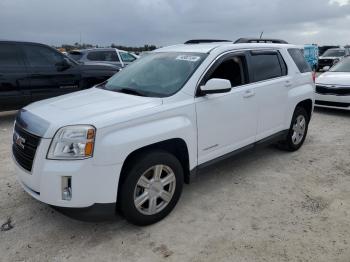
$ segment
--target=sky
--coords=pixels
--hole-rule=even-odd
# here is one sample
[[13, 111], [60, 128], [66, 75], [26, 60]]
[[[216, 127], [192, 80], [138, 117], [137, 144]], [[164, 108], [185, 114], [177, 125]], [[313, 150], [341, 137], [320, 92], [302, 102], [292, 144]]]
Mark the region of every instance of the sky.
[[320, 45], [331, 44], [341, 45], [350, 44], [350, 0], [344, 0], [58, 0], [0, 0], [0, 39], [21, 40], [45, 43], [51, 45], [72, 44], [80, 42], [106, 46], [113, 43], [121, 45], [136, 46], [151, 44], [162, 46], [181, 43], [189, 39], [208, 38], [235, 40], [240, 37], [258, 37], [263, 30], [265, 38], [279, 38], [295, 44], [316, 43]]

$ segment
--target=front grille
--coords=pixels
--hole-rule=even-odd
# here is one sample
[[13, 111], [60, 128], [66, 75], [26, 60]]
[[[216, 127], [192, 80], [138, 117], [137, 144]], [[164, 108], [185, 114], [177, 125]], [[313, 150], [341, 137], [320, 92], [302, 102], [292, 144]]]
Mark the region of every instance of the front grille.
[[13, 155], [18, 164], [26, 170], [31, 172], [34, 159], [37, 148], [40, 142], [40, 137], [34, 135], [26, 131], [18, 125], [16, 124], [14, 129], [13, 140], [13, 145], [12, 147]]
[[333, 87], [318, 85], [316, 85], [316, 93], [326, 95], [330, 95], [345, 96], [350, 95], [350, 86], [348, 87]]
[[323, 101], [317, 100], [316, 99], [315, 104], [319, 105], [328, 106], [339, 107], [343, 107], [345, 108], [350, 107], [350, 103], [333, 102]]

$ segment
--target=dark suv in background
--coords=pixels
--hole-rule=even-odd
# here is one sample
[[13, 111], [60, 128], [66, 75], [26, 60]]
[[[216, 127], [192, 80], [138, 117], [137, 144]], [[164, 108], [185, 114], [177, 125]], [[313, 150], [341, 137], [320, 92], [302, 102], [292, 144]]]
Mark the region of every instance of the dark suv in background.
[[350, 55], [349, 50], [350, 49], [344, 48], [331, 48], [326, 51], [319, 57], [318, 64], [318, 71], [323, 70], [324, 70], [325, 67], [331, 67], [337, 63], [342, 59], [345, 57]]
[[13, 110], [18, 109], [32, 102], [92, 87], [94, 85], [104, 81], [119, 71], [118, 66], [93, 64], [86, 65], [80, 64], [69, 58], [55, 49], [43, 44], [26, 42], [8, 41], [0, 41], [0, 111]]

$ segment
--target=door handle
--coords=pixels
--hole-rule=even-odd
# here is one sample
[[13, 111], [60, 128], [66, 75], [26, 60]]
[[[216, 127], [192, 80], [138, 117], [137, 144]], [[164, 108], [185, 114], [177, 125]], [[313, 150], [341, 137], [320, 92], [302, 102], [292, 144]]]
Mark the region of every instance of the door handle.
[[255, 94], [256, 93], [252, 90], [246, 90], [243, 95], [244, 98], [249, 98], [254, 96]]

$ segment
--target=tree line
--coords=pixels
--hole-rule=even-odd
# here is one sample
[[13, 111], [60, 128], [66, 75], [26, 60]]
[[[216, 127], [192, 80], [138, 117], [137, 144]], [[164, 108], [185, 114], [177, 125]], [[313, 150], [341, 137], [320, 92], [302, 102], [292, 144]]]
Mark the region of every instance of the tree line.
[[154, 45], [145, 44], [144, 46], [138, 47], [127, 46], [119, 45], [112, 43], [111, 45], [107, 46], [101, 46], [83, 43], [82, 44], [78, 43], [74, 43], [74, 45], [68, 44], [63, 44], [60, 46], [55, 46], [55, 48], [60, 49], [64, 49], [68, 52], [72, 50], [81, 49], [95, 48], [104, 47], [104, 48], [108, 47], [115, 48], [131, 52], [140, 53], [140, 52], [156, 50], [154, 49], [158, 48]]

